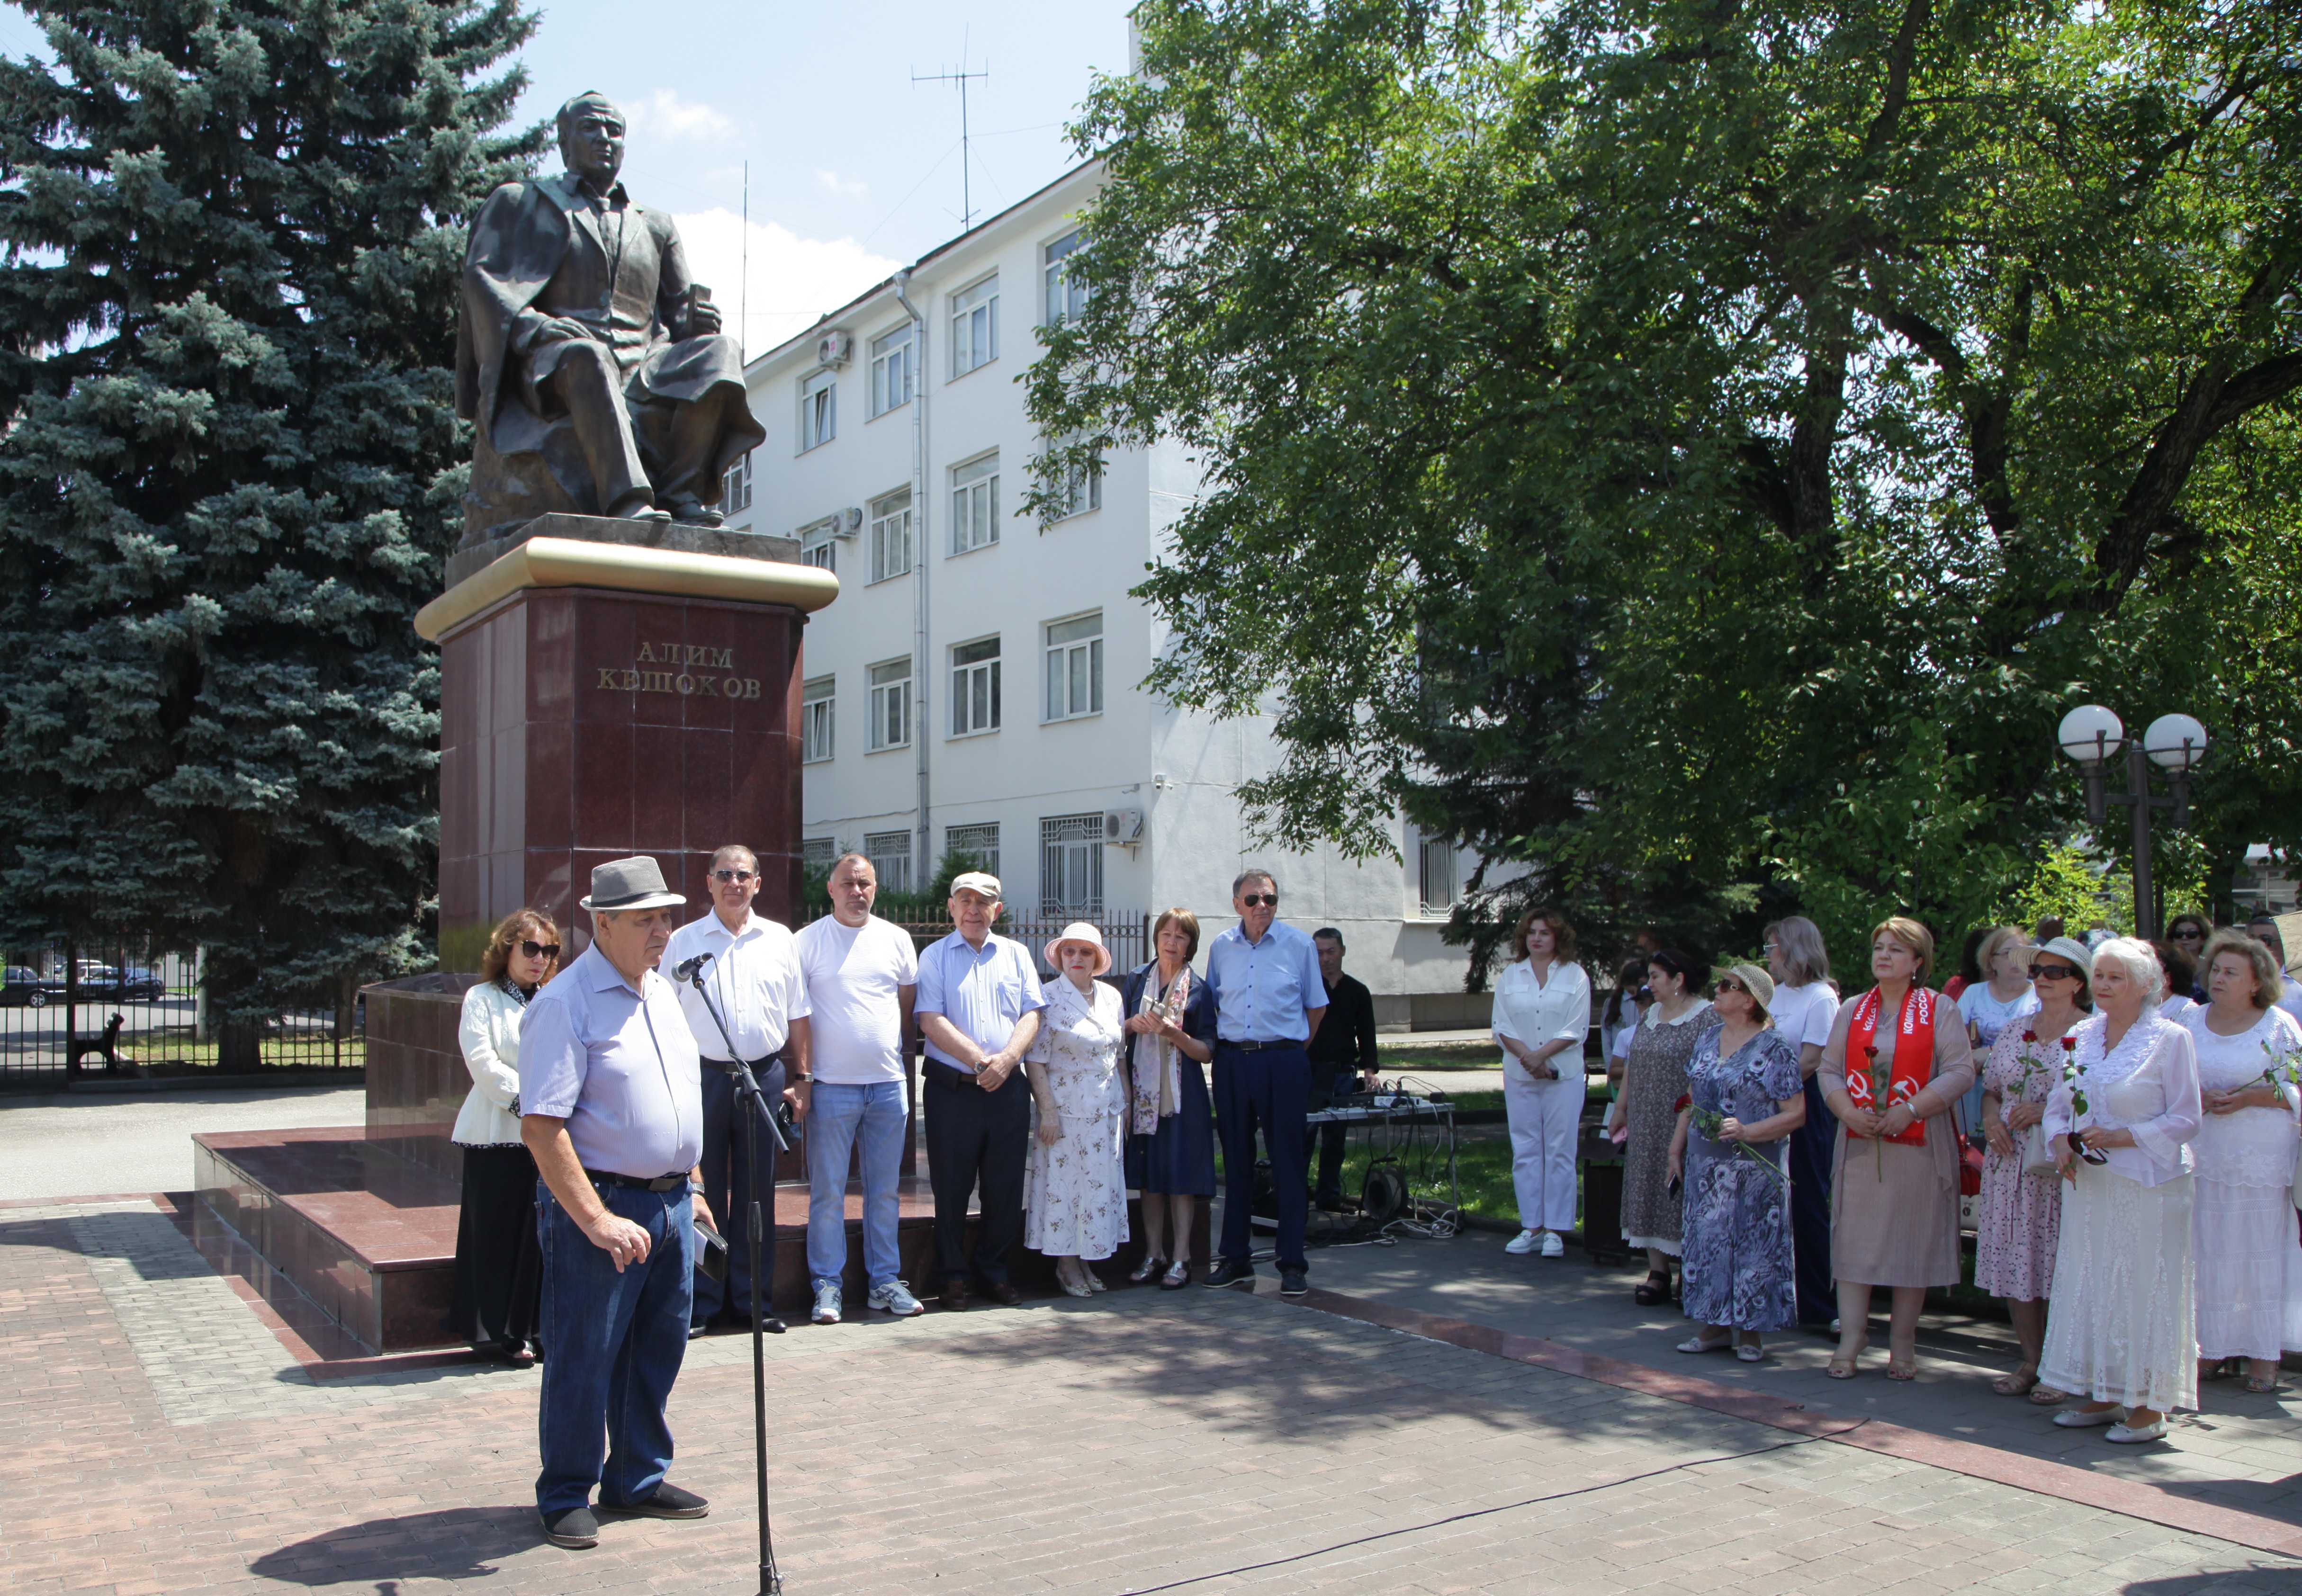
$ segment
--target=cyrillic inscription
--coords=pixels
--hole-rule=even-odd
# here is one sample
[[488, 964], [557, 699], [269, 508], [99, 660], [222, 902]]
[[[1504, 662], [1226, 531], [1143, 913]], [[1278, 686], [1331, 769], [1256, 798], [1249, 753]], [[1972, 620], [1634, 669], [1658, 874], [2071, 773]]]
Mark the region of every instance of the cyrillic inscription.
[[734, 670], [733, 649], [672, 643], [642, 642], [634, 668], [599, 668], [595, 689], [627, 693], [653, 693], [740, 700], [758, 700], [762, 693], [760, 680], [722, 673]]

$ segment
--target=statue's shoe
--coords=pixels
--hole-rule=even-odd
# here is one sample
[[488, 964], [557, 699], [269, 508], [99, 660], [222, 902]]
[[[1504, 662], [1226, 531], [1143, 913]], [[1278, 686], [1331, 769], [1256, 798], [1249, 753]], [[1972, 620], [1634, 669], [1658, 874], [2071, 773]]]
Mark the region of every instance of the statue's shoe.
[[720, 510], [704, 506], [700, 500], [673, 501], [668, 512], [673, 519], [681, 525], [714, 527], [722, 525], [726, 517]]

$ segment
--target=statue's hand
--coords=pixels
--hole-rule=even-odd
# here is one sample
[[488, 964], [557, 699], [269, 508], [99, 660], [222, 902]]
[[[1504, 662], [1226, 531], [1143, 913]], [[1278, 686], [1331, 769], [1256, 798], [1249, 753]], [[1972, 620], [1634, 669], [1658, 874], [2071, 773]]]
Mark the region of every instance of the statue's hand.
[[714, 303], [705, 300], [691, 305], [688, 314], [687, 336], [716, 336], [723, 331], [723, 319], [719, 309]]
[[537, 330], [533, 341], [536, 348], [555, 342], [588, 340], [592, 333], [584, 323], [570, 318], [559, 317], [547, 320]]

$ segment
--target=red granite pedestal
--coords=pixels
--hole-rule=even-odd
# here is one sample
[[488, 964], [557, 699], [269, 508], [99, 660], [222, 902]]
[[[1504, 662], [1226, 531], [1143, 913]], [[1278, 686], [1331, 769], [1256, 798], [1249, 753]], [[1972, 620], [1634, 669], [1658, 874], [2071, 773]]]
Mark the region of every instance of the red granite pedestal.
[[[296, 1292], [371, 1353], [455, 1343], [444, 1322], [450, 1301], [462, 1162], [448, 1136], [470, 1083], [456, 1037], [460, 1005], [492, 926], [517, 908], [550, 913], [569, 960], [588, 945], [588, 920], [576, 908], [598, 862], [647, 853], [701, 914], [710, 853], [726, 843], [750, 847], [765, 874], [760, 911], [792, 924], [800, 907], [800, 646], [807, 616], [837, 592], [831, 574], [798, 564], [790, 541], [584, 517], [546, 517], [500, 542], [452, 557], [449, 590], [417, 615], [417, 630], [441, 646], [441, 972], [365, 988], [366, 1098], [364, 1127], [196, 1136], [195, 1230], [212, 1256], [246, 1248], [263, 1263], [265, 1289]], [[906, 1279], [932, 1290], [932, 1203], [916, 1156], [917, 1063], [897, 1239]], [[804, 1186], [777, 1189], [774, 1302], [788, 1316], [808, 1304]], [[860, 1193], [851, 1180], [847, 1210], [849, 1289], [861, 1300]], [[1011, 1264], [1018, 1286], [1051, 1287], [1052, 1264], [1021, 1251]], [[1132, 1267], [1139, 1242], [1113, 1264]]]
[[472, 970], [495, 922], [523, 906], [551, 914], [570, 956], [589, 944], [588, 921], [576, 911], [594, 865], [638, 853], [656, 856], [671, 887], [702, 906], [711, 852], [734, 842], [754, 851], [765, 878], [759, 911], [789, 924], [801, 901], [799, 666], [803, 614], [788, 607], [567, 588], [522, 592], [443, 639], [440, 935], [442, 968]]
[[[559, 516], [542, 517], [517, 537], [454, 557], [449, 591], [417, 614], [416, 629], [441, 648], [440, 968], [474, 971], [490, 928], [508, 912], [531, 907], [553, 916], [570, 958], [588, 944], [589, 928], [576, 908], [595, 864], [640, 853], [656, 856], [670, 885], [700, 908], [711, 851], [731, 843], [752, 849], [765, 877], [759, 911], [789, 924], [800, 906], [801, 652], [807, 616], [837, 593], [832, 574], [798, 562], [791, 541], [677, 529], [663, 533], [630, 521]], [[671, 546], [642, 546], [634, 538], [670, 539]]]
[[460, 1155], [447, 1137], [470, 1083], [455, 1038], [460, 1002], [494, 924], [522, 907], [550, 914], [570, 960], [588, 945], [588, 920], [576, 908], [596, 863], [647, 853], [701, 913], [710, 857], [723, 844], [750, 847], [766, 876], [760, 910], [788, 922], [800, 906], [800, 651], [807, 615], [837, 593], [831, 573], [799, 564], [791, 541], [631, 521], [549, 516], [496, 542], [451, 558], [449, 591], [416, 615], [416, 628], [441, 647], [440, 974], [366, 988], [366, 1115], [362, 1135], [332, 1130], [196, 1138], [197, 1227], [227, 1227], [279, 1276], [373, 1351], [442, 1342], [457, 1227]]

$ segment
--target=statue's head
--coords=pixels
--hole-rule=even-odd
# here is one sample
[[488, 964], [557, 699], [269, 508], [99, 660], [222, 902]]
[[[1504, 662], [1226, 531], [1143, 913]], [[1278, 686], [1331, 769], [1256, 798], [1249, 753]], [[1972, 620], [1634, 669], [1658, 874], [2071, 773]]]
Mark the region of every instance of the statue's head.
[[601, 187], [613, 182], [620, 168], [626, 139], [626, 118], [613, 102], [596, 91], [588, 91], [567, 101], [558, 112], [557, 123], [559, 149], [567, 169]]

